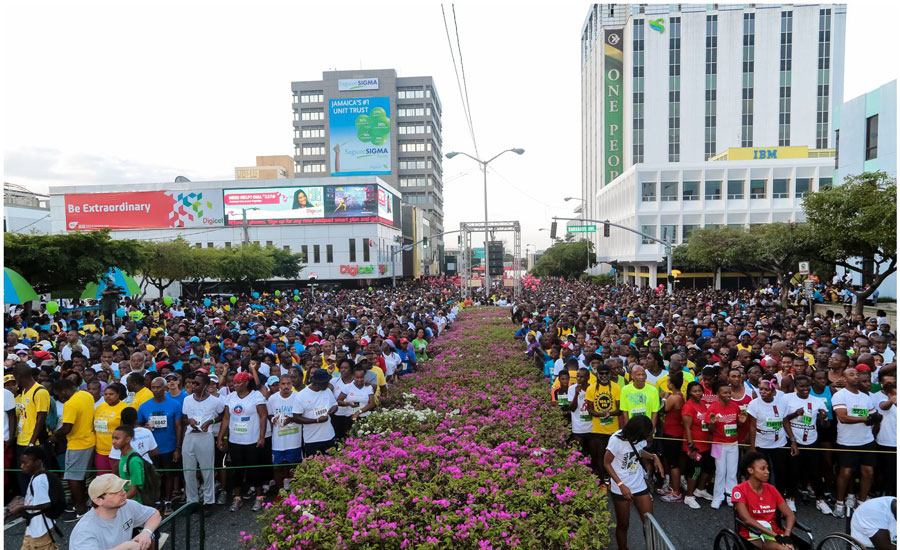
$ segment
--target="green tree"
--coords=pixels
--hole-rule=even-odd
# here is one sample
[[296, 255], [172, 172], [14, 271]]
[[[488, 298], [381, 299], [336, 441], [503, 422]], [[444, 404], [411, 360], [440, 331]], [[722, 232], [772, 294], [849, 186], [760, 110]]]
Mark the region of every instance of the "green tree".
[[196, 289], [197, 296], [202, 295], [205, 291], [204, 284], [215, 286], [216, 283], [204, 283], [204, 281], [211, 279], [218, 279], [220, 275], [220, 264], [223, 258], [227, 253], [227, 249], [219, 248], [191, 248], [191, 263], [185, 278], [188, 281], [196, 285]]
[[593, 251], [593, 244], [588, 239], [575, 242], [567, 241], [558, 242], [548, 249], [540, 258], [531, 272], [536, 276], [555, 276], [569, 278], [576, 277], [591, 266], [596, 265], [595, 255]]
[[[811, 227], [807, 224], [783, 223], [752, 225], [748, 233], [753, 242], [755, 254], [749, 258], [760, 271], [774, 273], [781, 288], [786, 289], [791, 286], [791, 275], [798, 267], [799, 262], [808, 259], [814, 252], [815, 246], [812, 238]], [[787, 307], [789, 303], [789, 297], [787, 292], [781, 292], [779, 295], [782, 306]]]
[[182, 281], [190, 277], [193, 259], [193, 250], [190, 244], [183, 238], [179, 237], [169, 241], [153, 241], [145, 242], [146, 252], [146, 261], [140, 272], [143, 278], [141, 283], [142, 288], [146, 288], [147, 283], [152, 284], [158, 291], [161, 296], [171, 284], [177, 281]]
[[145, 247], [137, 240], [112, 240], [108, 230], [85, 232], [74, 232], [52, 235], [19, 234], [7, 233], [4, 237], [4, 265], [20, 273], [35, 289], [39, 294], [57, 291], [63, 291], [78, 296], [89, 283], [97, 281], [111, 267], [117, 267], [128, 273], [136, 273], [145, 264]]
[[856, 312], [862, 314], [864, 300], [872, 294], [885, 279], [897, 270], [896, 239], [897, 217], [896, 208], [897, 194], [895, 178], [890, 177], [884, 172], [866, 172], [855, 176], [848, 176], [842, 185], [827, 188], [808, 195], [804, 201], [803, 207], [815, 241], [819, 259], [861, 274], [864, 288], [851, 290], [857, 295]]
[[757, 253], [755, 239], [745, 230], [740, 228], [720, 227], [705, 227], [692, 231], [687, 243], [675, 248], [673, 259], [673, 265], [676, 258], [699, 268], [715, 272], [720, 269], [724, 271], [735, 271], [743, 273], [752, 278], [751, 273], [757, 267], [755, 259]]
[[288, 250], [271, 246], [266, 246], [265, 251], [269, 253], [274, 261], [273, 276], [280, 277], [286, 279], [293, 279], [297, 278], [305, 267], [304, 262], [306, 259], [302, 253], [292, 253]]
[[255, 243], [237, 248], [230, 249], [224, 253], [218, 264], [218, 274], [220, 279], [227, 281], [249, 285], [252, 289], [252, 282], [272, 278], [275, 267], [275, 261], [270, 253]]

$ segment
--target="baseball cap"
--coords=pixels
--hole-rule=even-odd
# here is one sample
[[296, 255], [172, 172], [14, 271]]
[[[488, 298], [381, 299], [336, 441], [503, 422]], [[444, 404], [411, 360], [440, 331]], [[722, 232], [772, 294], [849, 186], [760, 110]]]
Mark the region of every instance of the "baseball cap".
[[14, 375], [10, 374], [8, 374], [4, 376], [4, 384], [15, 380]]
[[15, 354], [8, 354], [6, 358], [7, 360], [18, 361], [18, 356]]
[[43, 360], [48, 360], [52, 358], [49, 352], [41, 350], [42, 351], [36, 351], [33, 353], [33, 357], [38, 360], [45, 361]]
[[104, 474], [95, 478], [89, 485], [88, 492], [91, 499], [99, 498], [105, 494], [110, 493], [114, 493], [123, 490], [128, 481], [113, 474]]
[[266, 385], [268, 386], [279, 383], [279, 377], [274, 375], [271, 376], [270, 375], [266, 381]]
[[251, 376], [248, 372], [242, 371], [243, 372], [238, 372], [234, 377], [234, 382], [238, 383], [241, 382], [248, 382], [251, 380]]
[[330, 374], [326, 371], [322, 369], [317, 369], [312, 376], [312, 382], [317, 383], [328, 383], [332, 378]]

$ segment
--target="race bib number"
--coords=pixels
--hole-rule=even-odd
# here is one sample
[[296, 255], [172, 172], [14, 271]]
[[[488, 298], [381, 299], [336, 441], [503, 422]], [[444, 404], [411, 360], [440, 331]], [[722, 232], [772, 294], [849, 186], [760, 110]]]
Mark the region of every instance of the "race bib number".
[[200, 431], [203, 423], [202, 418], [201, 416], [191, 416], [193, 417], [188, 417], [194, 420], [196, 424], [196, 428], [195, 429], [196, 431]]
[[812, 426], [813, 422], [813, 417], [810, 415], [805, 414], [801, 416], [801, 423], [805, 426]]
[[600, 424], [605, 426], [609, 425], [613, 425], [614, 419], [611, 415], [603, 419], [602, 417], [600, 420]]
[[706, 432], [710, 431], [709, 430], [709, 426], [708, 422], [704, 421], [701, 421], [701, 431]]
[[317, 418], [324, 416], [326, 416], [328, 412], [328, 409], [324, 407], [317, 407], [319, 408], [314, 409], [314, 417]]
[[783, 426], [782, 419], [777, 417], [767, 417], [765, 421], [765, 425], [768, 429], [777, 431]]
[[635, 408], [631, 410], [631, 416], [647, 416], [646, 408]]
[[868, 418], [868, 409], [864, 408], [857, 407], [853, 407], [851, 410], [851, 415], [855, 417]]
[[168, 425], [168, 418], [165, 416], [159, 415], [161, 416], [151, 416], [149, 419], [149, 425], [151, 429], [166, 429]]
[[590, 416], [588, 413], [584, 412], [583, 412], [581, 413], [580, 413], [579, 417], [582, 422], [586, 422], [590, 421]]
[[363, 408], [363, 404], [358, 402], [355, 402], [354, 406], [352, 408], [353, 413], [361, 412], [362, 408]]
[[568, 407], [570, 403], [569, 402], [568, 397], [564, 397], [560, 396], [558, 399], [558, 402], [559, 406], [564, 407]]
[[232, 423], [232, 432], [236, 434], [249, 434], [249, 421], [240, 421]]
[[737, 436], [737, 424], [731, 423], [733, 424], [724, 424], [724, 435], [730, 437]]
[[299, 425], [295, 424], [290, 424], [290, 425], [277, 429], [277, 435], [281, 437], [287, 436], [299, 433]]
[[108, 433], [108, 421], [101, 419], [94, 419], [94, 431], [98, 433], [102, 433], [104, 434]]

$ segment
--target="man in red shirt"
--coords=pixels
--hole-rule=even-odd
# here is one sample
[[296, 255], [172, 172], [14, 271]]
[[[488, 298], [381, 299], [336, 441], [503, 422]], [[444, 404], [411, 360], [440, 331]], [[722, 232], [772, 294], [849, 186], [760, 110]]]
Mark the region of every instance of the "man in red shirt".
[[727, 382], [719, 381], [712, 386], [717, 398], [715, 402], [711, 403], [707, 411], [707, 421], [712, 431], [712, 448], [711, 453], [716, 462], [716, 470], [712, 503], [711, 508], [718, 509], [727, 496], [729, 504], [731, 504], [731, 492], [737, 481], [737, 471], [739, 456], [738, 443], [738, 426], [744, 423], [747, 417], [737, 404], [731, 400], [732, 394], [731, 386]]

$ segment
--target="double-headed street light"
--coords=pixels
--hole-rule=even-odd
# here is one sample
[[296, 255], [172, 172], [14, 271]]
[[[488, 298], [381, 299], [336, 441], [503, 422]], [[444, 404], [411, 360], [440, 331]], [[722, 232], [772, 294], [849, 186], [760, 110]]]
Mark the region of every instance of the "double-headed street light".
[[484, 258], [485, 288], [485, 295], [487, 299], [490, 296], [491, 282], [489, 271], [489, 255], [488, 246], [489, 240], [488, 217], [487, 178], [487, 165], [491, 162], [507, 152], [513, 152], [519, 155], [524, 154], [524, 149], [520, 148], [511, 148], [501, 152], [486, 161], [480, 159], [465, 152], [450, 152], [446, 154], [446, 158], [451, 159], [456, 156], [461, 154], [479, 163], [483, 171], [484, 185], [484, 207], [485, 239], [484, 246], [485, 254]]

